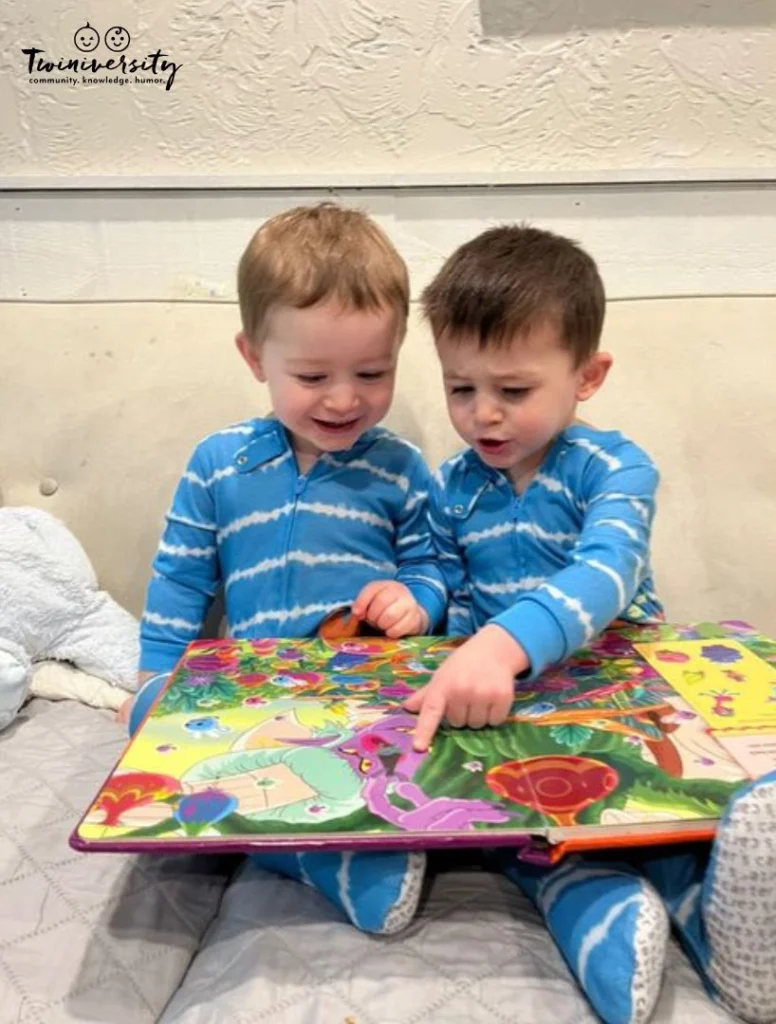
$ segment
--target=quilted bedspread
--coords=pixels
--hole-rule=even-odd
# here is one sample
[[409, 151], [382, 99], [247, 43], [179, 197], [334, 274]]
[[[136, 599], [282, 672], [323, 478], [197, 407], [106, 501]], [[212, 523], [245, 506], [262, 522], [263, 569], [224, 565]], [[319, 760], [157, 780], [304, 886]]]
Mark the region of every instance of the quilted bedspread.
[[[483, 872], [461, 857], [439, 856], [433, 864], [428, 895], [412, 928], [394, 939], [372, 939], [353, 930], [318, 894], [298, 884], [270, 876], [242, 859], [76, 854], [66, 845], [69, 833], [120, 752], [123, 736], [108, 714], [75, 703], [34, 700], [0, 738], [0, 1024], [63, 1024], [77, 1021], [104, 1024], [259, 1024], [419, 1024], [426, 1021], [447, 1024], [581, 1024], [594, 1020], [535, 912], [507, 879]], [[709, 1001], [679, 947], [673, 947], [655, 1024], [721, 1024], [733, 1019]]]

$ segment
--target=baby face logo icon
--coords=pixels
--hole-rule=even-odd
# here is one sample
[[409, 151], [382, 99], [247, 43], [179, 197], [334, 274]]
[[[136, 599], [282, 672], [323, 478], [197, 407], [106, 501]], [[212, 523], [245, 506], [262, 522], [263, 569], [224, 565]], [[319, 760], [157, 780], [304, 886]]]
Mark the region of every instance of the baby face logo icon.
[[124, 28], [120, 26], [115, 26], [108, 29], [105, 34], [104, 41], [107, 48], [114, 52], [123, 52], [129, 46], [130, 40], [130, 33]]
[[74, 43], [77, 48], [83, 52], [90, 52], [96, 49], [100, 41], [99, 33], [87, 23], [76, 31], [74, 37]]

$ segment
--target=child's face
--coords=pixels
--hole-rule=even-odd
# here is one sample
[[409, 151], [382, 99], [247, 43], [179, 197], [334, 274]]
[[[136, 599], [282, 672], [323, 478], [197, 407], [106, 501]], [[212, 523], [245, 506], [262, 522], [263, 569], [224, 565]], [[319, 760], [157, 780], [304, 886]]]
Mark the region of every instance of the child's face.
[[237, 336], [238, 347], [258, 379], [268, 384], [274, 413], [289, 432], [301, 468], [307, 468], [321, 452], [345, 450], [353, 445], [364, 431], [378, 423], [388, 412], [393, 396], [398, 352], [401, 340], [400, 319], [395, 311], [349, 311], [329, 302], [306, 308], [279, 307], [269, 314], [263, 341], [251, 344], [244, 335]]
[[573, 421], [577, 403], [590, 397], [602, 384], [612, 360], [606, 353], [597, 353], [581, 367], [575, 367], [573, 355], [562, 346], [557, 327], [548, 322], [500, 349], [480, 349], [475, 338], [437, 339], [437, 347], [442, 366], [449, 414], [452, 424], [465, 442], [470, 445], [487, 465], [505, 471], [520, 489], [538, 468], [555, 437]]

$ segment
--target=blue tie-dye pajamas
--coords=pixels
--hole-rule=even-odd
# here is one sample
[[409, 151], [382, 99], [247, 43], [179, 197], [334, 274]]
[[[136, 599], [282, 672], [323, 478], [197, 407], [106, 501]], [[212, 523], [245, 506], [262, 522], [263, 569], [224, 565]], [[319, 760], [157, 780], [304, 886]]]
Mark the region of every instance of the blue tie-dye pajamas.
[[[235, 637], [311, 637], [331, 612], [351, 605], [363, 587], [373, 580], [394, 579], [405, 584], [428, 615], [431, 630], [442, 620], [447, 596], [429, 530], [427, 510], [430, 475], [418, 449], [381, 427], [371, 428], [347, 451], [321, 454], [307, 474], [300, 474], [284, 427], [272, 417], [238, 424], [212, 434], [198, 445], [175, 493], [155, 560], [141, 626], [141, 670], [158, 674], [137, 695], [129, 722], [133, 732], [188, 644], [199, 636], [215, 594], [223, 587], [228, 635]], [[403, 926], [416, 906], [424, 859], [420, 853], [352, 854], [257, 856], [256, 865], [302, 880], [323, 892], [360, 928], [383, 933]]]
[[[640, 623], [663, 616], [652, 582], [649, 550], [658, 474], [645, 452], [618, 434], [575, 425], [559, 435], [529, 487], [519, 496], [503, 473], [487, 468], [471, 450], [455, 456], [440, 467], [430, 504], [432, 529], [452, 598], [448, 613], [448, 633], [466, 635], [491, 621], [505, 628], [527, 651], [533, 676], [587, 643], [616, 617]], [[490, 856], [536, 905], [590, 1002], [606, 1024], [643, 1024], [650, 1018], [661, 988], [670, 917], [710, 993], [750, 1021], [776, 1020], [776, 926], [772, 925], [776, 893], [767, 871], [776, 865], [776, 772], [736, 795], [724, 816], [716, 844], [631, 852], [627, 863], [610, 857], [573, 857], [548, 870], [520, 863], [512, 853]]]
[[[506, 474], [486, 466], [471, 449], [446, 460], [438, 473], [430, 505], [432, 530], [451, 597], [446, 632], [466, 636], [492, 621], [507, 630], [527, 652], [532, 678], [590, 641], [616, 618], [646, 621], [662, 616], [662, 608], [654, 591], [649, 556], [650, 533], [654, 514], [658, 474], [647, 454], [620, 434], [574, 425], [558, 435], [526, 491], [518, 496]], [[646, 880], [627, 864], [575, 857], [550, 870], [518, 863], [513, 853], [491, 857], [536, 905], [591, 1003], [607, 1024], [627, 1024], [647, 1018], [658, 992], [662, 970], [645, 973], [640, 957], [645, 949], [665, 947], [668, 919]]]
[[503, 627], [522, 645], [530, 661], [532, 677], [568, 656], [596, 636], [617, 617], [642, 622], [662, 615], [662, 608], [654, 590], [649, 559], [649, 542], [659, 475], [647, 455], [617, 432], [602, 432], [578, 425], [560, 433], [527, 490], [518, 496], [506, 474], [487, 467], [471, 449], [447, 460], [439, 471], [431, 505], [433, 534], [452, 599], [448, 611], [448, 634], [467, 636], [491, 621]]
[[349, 606], [367, 583], [381, 579], [395, 579], [406, 585], [427, 613], [432, 629], [440, 620], [447, 600], [428, 527], [427, 504], [430, 475], [418, 450], [382, 427], [370, 428], [349, 451], [321, 455], [306, 475], [300, 474], [285, 430], [276, 419], [253, 420], [215, 432], [198, 445], [178, 485], [155, 560], [141, 626], [141, 671], [166, 672], [174, 667], [189, 642], [198, 637], [216, 592], [223, 586], [228, 635], [235, 637], [301, 637], [314, 635], [323, 620], [336, 609]]

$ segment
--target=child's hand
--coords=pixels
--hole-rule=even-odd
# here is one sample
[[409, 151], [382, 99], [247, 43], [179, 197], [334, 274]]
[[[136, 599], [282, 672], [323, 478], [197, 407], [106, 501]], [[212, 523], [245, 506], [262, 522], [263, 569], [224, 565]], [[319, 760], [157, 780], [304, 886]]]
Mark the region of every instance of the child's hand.
[[500, 626], [486, 625], [444, 661], [427, 685], [411, 696], [403, 705], [408, 711], [420, 713], [412, 742], [416, 751], [426, 751], [444, 717], [454, 727], [479, 728], [500, 725], [507, 717], [514, 699], [514, 677], [529, 667], [528, 659], [522, 647]]
[[352, 612], [355, 617], [366, 621], [390, 638], [424, 634], [428, 628], [429, 622], [427, 613], [417, 602], [407, 587], [395, 580], [379, 580], [368, 584], [362, 589], [352, 607]]

